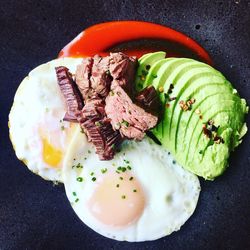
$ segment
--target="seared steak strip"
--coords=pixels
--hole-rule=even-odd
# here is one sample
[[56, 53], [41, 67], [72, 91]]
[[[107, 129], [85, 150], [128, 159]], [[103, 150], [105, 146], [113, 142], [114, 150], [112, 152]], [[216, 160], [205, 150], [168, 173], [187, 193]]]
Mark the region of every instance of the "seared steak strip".
[[92, 88], [98, 96], [103, 97], [103, 98], [107, 96], [110, 90], [110, 86], [112, 79], [109, 72], [109, 68], [110, 58], [108, 57], [101, 57], [97, 55], [93, 57], [94, 61], [92, 69], [92, 74], [90, 79]]
[[155, 116], [159, 117], [161, 112], [161, 103], [158, 95], [157, 92], [153, 86], [148, 86], [142, 90], [136, 95], [135, 100], [136, 104], [142, 108], [146, 111], [154, 115]]
[[[109, 160], [113, 158], [116, 150], [124, 138], [142, 140], [146, 131], [154, 127], [157, 123], [160, 110], [160, 100], [154, 87], [149, 87], [143, 90], [135, 96], [134, 79], [136, 71], [137, 61], [136, 57], [129, 57], [122, 53], [110, 53], [110, 56], [105, 57], [101, 57], [97, 55], [92, 58], [84, 58], [81, 64], [77, 66], [76, 75], [76, 85], [66, 67], [58, 67], [57, 72], [58, 82], [67, 102], [68, 110], [65, 119], [71, 120], [76, 118], [87, 137], [89, 141], [93, 143], [96, 149], [96, 152], [101, 160]], [[81, 101], [79, 104], [80, 93], [84, 101], [85, 107]]]
[[120, 132], [123, 136], [131, 139], [135, 139], [142, 140], [145, 134], [145, 132], [156, 125], [158, 120], [158, 117], [151, 114], [147, 112], [142, 108], [133, 103], [131, 99], [121, 86], [116, 86], [110, 93], [106, 100], [106, 104], [105, 109], [107, 116], [111, 121], [112, 126], [114, 130], [120, 130]]
[[97, 55], [93, 57], [95, 58], [84, 58], [81, 64], [77, 66], [76, 77], [76, 82], [79, 88], [84, 99], [85, 100], [90, 99], [94, 96], [106, 97], [108, 94], [110, 90], [110, 85], [112, 78], [109, 73], [109, 57], [101, 57]]
[[85, 100], [92, 96], [93, 95], [90, 80], [92, 70], [93, 62], [94, 61], [93, 58], [83, 58], [82, 62], [81, 64], [77, 66], [76, 73], [76, 83], [81, 93], [84, 100]]
[[84, 108], [80, 111], [76, 113], [77, 118], [89, 141], [93, 143], [96, 149], [96, 152], [101, 160], [109, 160], [113, 158], [117, 147], [121, 144], [122, 140], [121, 136], [119, 131], [115, 131], [113, 130], [109, 120], [107, 119], [104, 107], [105, 105], [104, 101], [98, 97], [94, 97], [88, 100], [85, 104]]
[[109, 70], [111, 75], [113, 78], [111, 89], [115, 88], [117, 86], [121, 86], [132, 99], [134, 95], [134, 79], [136, 71], [137, 61], [136, 57], [130, 57], [120, 52], [118, 53], [110, 53], [110, 66]]
[[73, 81], [72, 74], [70, 73], [68, 68], [63, 66], [55, 67], [58, 84], [65, 99], [67, 104], [67, 108], [68, 108], [67, 112], [65, 115], [64, 120], [75, 122], [77, 121], [75, 115], [75, 111], [80, 110], [81, 110], [83, 106], [83, 102], [81, 96], [81, 95], [77, 87], [75, 82]]

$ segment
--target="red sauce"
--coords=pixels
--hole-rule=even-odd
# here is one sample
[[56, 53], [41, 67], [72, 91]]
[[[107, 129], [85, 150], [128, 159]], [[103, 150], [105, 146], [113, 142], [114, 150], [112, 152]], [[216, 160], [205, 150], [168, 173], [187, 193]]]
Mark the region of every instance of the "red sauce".
[[[200, 60], [209, 64], [212, 64], [212, 60], [206, 51], [196, 42], [194, 40], [183, 34], [170, 28], [157, 24], [139, 21], [115, 21], [95, 25], [88, 28], [82, 32], [59, 52], [59, 57], [79, 57], [92, 56], [96, 54], [105, 55], [115, 46], [124, 43], [137, 40], [146, 39], [162, 40], [167, 42], [169, 44], [178, 44], [184, 48]], [[161, 49], [152, 47], [142, 46], [143, 47], [127, 48], [125, 53], [129, 55], [134, 55], [139, 57], [143, 54], [156, 51]], [[185, 56], [181, 49], [179, 53], [171, 53], [174, 55], [186, 57]], [[169, 48], [166, 52], [171, 55]]]

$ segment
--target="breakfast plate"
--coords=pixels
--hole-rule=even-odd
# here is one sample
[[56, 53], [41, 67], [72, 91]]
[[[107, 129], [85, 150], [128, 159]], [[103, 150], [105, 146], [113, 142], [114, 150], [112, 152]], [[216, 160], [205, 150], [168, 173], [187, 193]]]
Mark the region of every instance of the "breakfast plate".
[[[129, 56], [134, 54], [135, 55], [139, 58], [141, 56], [141, 61], [143, 61], [143, 55], [144, 57], [147, 53], [151, 53], [153, 52], [157, 53], [157, 51], [161, 51], [163, 50], [167, 52], [167, 59], [169, 56], [170, 60], [173, 56], [176, 57], [187, 57], [197, 59], [201, 61], [205, 62], [211, 65], [213, 64], [211, 59], [205, 50], [201, 47], [195, 42], [191, 39], [182, 34], [168, 28], [165, 28], [162, 26], [149, 23], [137, 22], [115, 22], [111, 23], [101, 24], [88, 29], [83, 33], [80, 34], [77, 38], [73, 40], [73, 42], [64, 47], [59, 54], [59, 59], [55, 59], [60, 61], [56, 61], [54, 65], [53, 62], [51, 67], [55, 67], [61, 66], [60, 60], [64, 60], [67, 61], [67, 58], [63, 58], [69, 56], [77, 57], [77, 64], [78, 64], [81, 57], [92, 56], [96, 54], [98, 54], [104, 57], [107, 56], [108, 52], [117, 53], [115, 52], [121, 51], [129, 55]], [[140, 37], [133, 37], [133, 32], [131, 31], [131, 36], [126, 38], [121, 38], [124, 40], [115, 40], [120, 37], [117, 35], [113, 42], [113, 40], [108, 40], [106, 44], [105, 38], [103, 43], [103, 47], [101, 47], [102, 43], [97, 44], [101, 44], [99, 48], [95, 46], [92, 46], [97, 50], [93, 50], [91, 51], [88, 47], [88, 43], [89, 41], [89, 46], [93, 44], [93, 38], [92, 39], [88, 40], [91, 35], [92, 34], [98, 34], [97, 30], [99, 30], [104, 29], [101, 34], [105, 33], [105, 27], [107, 27], [107, 37], [110, 39], [111, 35], [108, 32], [110, 28], [113, 33], [112, 28], [113, 28], [124, 30], [124, 34], [128, 34], [128, 30], [124, 27], [128, 27], [129, 30], [132, 30], [135, 25], [141, 25], [140, 27], [136, 27], [136, 29], [143, 27], [147, 30], [146, 35], [143, 31], [140, 35]], [[223, 180], [224, 177], [222, 176], [215, 180], [213, 183], [209, 184], [201, 179], [201, 188], [205, 187], [205, 194], [201, 195], [201, 197], [199, 201], [201, 204], [198, 203], [198, 212], [195, 212], [193, 217], [191, 217], [190, 221], [192, 222], [188, 221], [187, 225], [185, 224], [178, 233], [176, 233], [172, 235], [162, 239], [156, 242], [156, 244], [160, 244], [160, 242], [166, 241], [168, 237], [170, 237], [170, 241], [176, 237], [181, 237], [177, 234], [181, 235], [185, 233], [187, 233], [187, 228], [193, 228], [192, 223], [193, 219], [195, 224], [195, 220], [200, 220], [199, 217], [205, 219], [204, 215], [201, 210], [201, 207], [207, 206], [208, 202], [204, 201], [204, 196], [206, 197], [207, 196], [206, 191], [207, 193], [209, 189], [213, 189], [215, 192], [219, 192], [216, 188], [219, 185], [215, 183], [217, 182], [220, 183], [220, 178]], [[59, 119], [59, 123], [60, 128], [64, 131], [69, 131], [70, 136], [68, 137], [73, 137], [70, 135], [74, 134], [74, 138], [76, 133], [73, 133], [76, 131], [70, 131], [71, 126], [70, 126], [64, 121], [60, 121], [62, 119]], [[27, 95], [24, 99], [24, 101], [20, 100], [21, 104], [23, 101], [25, 104], [25, 100], [30, 99], [30, 103], [28, 105], [29, 109], [28, 110], [28, 114], [34, 112], [32, 109], [33, 108], [36, 110], [35, 106], [32, 106], [36, 101], [31, 98], [28, 97], [29, 91], [27, 91]], [[41, 131], [42, 137], [46, 139], [47, 134], [46, 134], [48, 129], [49, 129], [50, 129], [48, 125], [49, 124], [47, 120], [46, 121], [46, 125], [42, 124], [39, 128], [41, 128], [37, 130]], [[161, 29], [157, 35], [156, 33], [154, 39], [152, 39], [152, 33], [150, 33], [150, 26], [152, 26], [152, 30], [157, 31], [156, 27], [161, 27], [166, 34], [168, 34], [168, 37], [165, 37]], [[72, 161], [74, 157], [71, 157], [70, 154], [66, 152], [68, 150], [63, 151], [65, 149], [62, 149], [62, 153], [60, 153], [56, 152], [60, 155], [61, 154], [66, 156], [66, 160], [64, 160], [64, 165], [73, 165], [71, 164], [66, 164], [65, 162], [69, 161], [70, 157], [72, 158], [71, 160]], [[71, 190], [71, 182], [68, 182], [69, 184], [65, 184], [67, 196], [69, 196], [69, 193], [74, 196], [75, 190]], [[56, 177], [54, 177], [50, 180], [57, 181], [63, 181], [67, 180], [67, 177], [65, 177], [66, 170], [65, 170], [63, 175], [62, 176], [64, 175], [62, 179]], [[87, 235], [90, 234], [90, 238], [92, 237], [96, 237], [94, 233], [90, 232], [89, 229], [84, 226], [83, 232], [84, 231]], [[13, 124], [16, 124], [18, 119], [21, 119], [19, 118], [16, 120], [10, 119], [10, 128], [13, 127]], [[120, 238], [119, 234], [117, 240], [123, 240], [136, 241], [130, 239], [123, 236]], [[65, 140], [67, 145], [72, 148], [72, 144], [74, 145], [75, 141], [67, 142], [67, 135]], [[50, 144], [45, 142], [46, 148], [46, 152], [50, 152], [51, 149]], [[97, 241], [102, 242], [100, 241], [106, 242], [108, 242], [104, 244], [108, 244], [109, 241], [103, 238], [99, 238], [97, 239], [101, 239]], [[206, 179], [214, 179], [214, 176], [206, 175], [204, 175]], [[34, 73], [29, 75], [29, 82], [31, 77], [37, 77], [36, 72]], [[56, 165], [57, 163], [54, 162], [54, 159], [48, 159], [48, 162]], [[68, 208], [65, 200], [65, 208], [62, 210], [69, 211], [69, 206]], [[158, 135], [157, 133], [153, 133], [157, 138], [157, 139], [161, 141], [162, 137], [156, 136]], [[43, 98], [43, 95], [48, 96], [49, 94], [45, 92], [45, 93], [41, 92], [41, 98]], [[74, 70], [74, 67], [73, 67], [70, 62], [69, 67], [75, 74]], [[63, 188], [59, 187], [58, 190], [59, 194], [62, 191], [63, 194]], [[42, 74], [46, 71], [46, 67], [48, 66], [44, 66], [45, 68], [43, 72], [42, 68], [40, 74]], [[224, 140], [226, 141], [225, 137], [221, 134], [221, 141]], [[216, 200], [219, 201], [221, 200], [221, 197], [217, 196], [216, 195]], [[240, 131], [244, 131], [241, 133], [244, 134], [245, 130], [246, 129], [241, 129], [240, 128], [239, 133], [240, 135]], [[203, 173], [198, 173], [195, 169], [195, 173], [199, 175], [203, 176]], [[29, 119], [25, 119], [25, 117], [23, 117], [22, 124], [26, 121], [24, 120], [31, 120]], [[81, 43], [77, 45], [78, 50], [77, 48], [73, 46], [79, 42], [80, 41]], [[43, 174], [42, 177], [50, 179], [50, 177], [46, 176], [46, 173], [43, 177]], [[77, 130], [73, 124], [72, 126], [72, 130]], [[114, 27], [117, 25], [125, 25], [121, 28], [122, 27]], [[151, 237], [145, 239], [147, 240], [151, 240], [156, 239], [154, 238], [149, 238]], [[24, 110], [19, 110], [21, 111], [15, 111], [20, 114]], [[185, 63], [195, 63], [193, 62], [189, 61], [185, 61]], [[244, 102], [242, 108], [243, 112], [245, 112], [244, 106]], [[152, 63], [151, 67], [154, 68], [154, 64], [152, 64], [157, 62], [152, 62]], [[12, 143], [13, 141], [13, 133], [11, 133]], [[61, 136], [59, 136], [55, 134], [55, 138], [59, 138]], [[75, 221], [75, 225], [78, 225], [79, 221]], [[233, 170], [232, 169], [229, 173], [233, 175]], [[98, 36], [96, 35], [98, 37], [94, 37], [94, 40], [95, 39], [99, 40]], [[55, 103], [57, 104], [61, 100], [56, 101], [55, 99]], [[47, 112], [46, 106], [43, 112]], [[47, 130], [44, 132], [42, 128], [46, 128]], [[82, 132], [76, 137], [82, 136]], [[236, 102], [236, 99], [232, 97], [234, 102]], [[171, 147], [169, 149], [173, 154], [173, 149], [170, 149]], [[58, 111], [61, 118], [61, 111]], [[204, 213], [207, 214], [206, 207]], [[108, 237], [105, 233], [100, 233]], [[59, 144], [64, 145], [63, 143], [59, 142], [58, 141]], [[216, 128], [217, 127], [221, 125], [216, 124]], [[76, 210], [76, 212], [81, 219], [81, 217], [77, 212]], [[141, 77], [140, 73], [137, 77]], [[164, 44], [164, 39], [167, 40]], [[195, 100], [191, 104], [195, 105], [194, 104]], [[89, 222], [84, 222], [88, 225]], [[184, 231], [183, 233], [179, 233], [183, 230]], [[175, 48], [173, 45], [174, 43], [176, 46]], [[210, 73], [210, 69], [209, 68], [208, 73]], [[212, 126], [214, 124], [207, 124]], [[34, 135], [32, 138], [35, 140]], [[223, 142], [222, 141], [221, 145], [225, 143]], [[179, 62], [179, 64], [180, 64], [184, 62]], [[213, 74], [217, 74], [215, 71]], [[18, 89], [18, 90], [20, 94], [20, 89]], [[36, 142], [32, 142], [35, 144], [36, 146]], [[72, 149], [68, 151], [72, 152]], [[39, 159], [36, 156], [35, 159]], [[36, 162], [32, 164], [36, 165]], [[68, 177], [71, 174], [67, 174]], [[216, 186], [212, 188], [212, 185]], [[136, 188], [139, 190], [140, 188], [141, 187]], [[81, 227], [82, 229], [82, 226], [78, 226], [76, 227]], [[156, 237], [157, 240], [160, 237]], [[35, 84], [33, 87], [36, 88]], [[48, 79], [53, 79], [49, 77]], [[39, 80], [38, 80], [38, 86], [39, 84]], [[44, 79], [42, 82], [44, 84]], [[222, 91], [227, 91], [226, 89]], [[227, 176], [227, 171], [225, 175]], [[143, 241], [139, 239], [138, 241]], [[208, 210], [210, 211], [209, 214], [212, 210]], [[45, 81], [47, 81], [46, 77]], [[243, 118], [239, 118], [239, 120], [241, 119]], [[14, 146], [16, 146], [15, 144], [14, 142]], [[89, 151], [93, 151], [95, 150], [91, 150]], [[178, 160], [178, 162], [180, 161], [182, 160]], [[112, 243], [110, 242], [110, 244], [114, 244]], [[38, 115], [41, 114], [40, 112]], [[137, 176], [136, 174], [133, 175]], [[147, 46], [144, 45], [147, 44]], [[86, 51], [83, 50], [86, 49]], [[200, 67], [198, 64], [197, 67], [199, 66]], [[53, 99], [53, 97], [50, 98]], [[48, 101], [47, 98], [46, 101]], [[203, 147], [202, 150], [204, 150]], [[168, 154], [168, 152], [165, 153]], [[172, 160], [175, 161], [175, 159]], [[57, 187], [54, 188], [57, 189]], [[150, 227], [149, 224], [148, 227]], [[123, 33], [122, 31], [121, 34]], [[178, 39], [176, 40], [173, 39]], [[162, 46], [167, 46], [165, 47]], [[140, 59], [139, 62], [140, 64]], [[159, 89], [158, 90], [161, 92]], [[51, 92], [54, 93], [56, 92]], [[22, 139], [17, 139], [20, 140]], [[54, 138], [53, 141], [55, 140]], [[237, 144], [236, 142], [235, 145]], [[129, 149], [129, 144], [128, 147]], [[238, 148], [237, 151], [239, 150]], [[122, 154], [122, 149], [121, 152]], [[182, 163], [183, 165], [183, 160]], [[108, 170], [108, 165], [107, 168]], [[80, 177], [75, 177], [78, 178]], [[50, 184], [45, 184], [48, 185]], [[172, 230], [175, 231], [177, 230]], [[145, 233], [144, 236], [146, 235]], [[147, 243], [142, 243], [145, 244]]]

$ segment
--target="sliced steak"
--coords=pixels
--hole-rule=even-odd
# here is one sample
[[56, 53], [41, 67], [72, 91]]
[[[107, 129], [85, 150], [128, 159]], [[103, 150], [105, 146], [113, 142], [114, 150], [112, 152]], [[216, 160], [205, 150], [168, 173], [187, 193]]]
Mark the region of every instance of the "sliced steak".
[[111, 89], [113, 89], [117, 86], [121, 86], [131, 98], [134, 94], [134, 79], [136, 71], [137, 64], [137, 60], [136, 57], [130, 57], [120, 52], [118, 53], [110, 53], [110, 65], [109, 70], [113, 80], [112, 84]]
[[102, 97], [106, 97], [108, 94], [110, 90], [110, 86], [112, 79], [109, 72], [109, 68], [110, 58], [108, 57], [101, 57], [97, 55], [95, 56], [94, 57], [94, 61], [92, 69], [92, 74], [90, 79], [92, 88], [95, 92], [98, 95]]
[[161, 112], [161, 104], [160, 99], [157, 93], [157, 92], [153, 86], [148, 86], [138, 93], [135, 98], [135, 103], [146, 111], [150, 113], [155, 116], [159, 117]]
[[75, 116], [75, 112], [82, 109], [83, 105], [83, 101], [82, 100], [81, 95], [77, 87], [77, 86], [72, 77], [72, 74], [70, 73], [68, 68], [63, 66], [55, 67], [58, 84], [67, 104], [67, 109], [68, 109], [65, 115], [64, 120], [75, 122], [77, 121]]
[[132, 139], [136, 139], [140, 140], [144, 138], [145, 132], [156, 125], [158, 120], [158, 117], [147, 112], [144, 109], [133, 103], [131, 99], [125, 91], [121, 86], [116, 86], [109, 94], [106, 99], [106, 104], [105, 109], [107, 116], [111, 121], [112, 126], [114, 130], [120, 130], [121, 134], [125, 137]]
[[76, 82], [84, 100], [85, 100], [92, 96], [93, 95], [91, 86], [90, 79], [92, 73], [93, 59], [93, 58], [88, 57], [90, 58], [85, 58], [83, 59], [81, 64], [77, 66], [76, 73]]
[[109, 160], [113, 158], [117, 147], [121, 144], [122, 140], [121, 136], [119, 131], [114, 131], [110, 123], [109, 119], [107, 119], [104, 106], [106, 105], [103, 100], [98, 97], [94, 97], [86, 101], [84, 108], [80, 111], [76, 113], [77, 118], [89, 141], [93, 143], [96, 149], [96, 152], [101, 160]]
[[[113, 158], [117, 148], [122, 142], [124, 138], [142, 140], [146, 131], [153, 127], [157, 124], [160, 107], [160, 101], [158, 96], [154, 87], [149, 87], [143, 90], [135, 96], [134, 79], [138, 60], [134, 57], [130, 57], [120, 52], [118, 53], [110, 53], [110, 56], [105, 57], [101, 57], [97, 55], [92, 58], [84, 58], [81, 64], [77, 66], [76, 75], [76, 83], [74, 82], [70, 73], [65, 67], [58, 67], [57, 72], [58, 82], [67, 101], [68, 109], [65, 119], [77, 119], [86, 135], [89, 141], [93, 143], [96, 149], [96, 152], [101, 160], [109, 160]], [[86, 106], [83, 107], [82, 98]]]
[[108, 94], [110, 90], [110, 86], [112, 78], [111, 77], [109, 73], [109, 57], [101, 57], [97, 55], [93, 57], [95, 58], [84, 58], [81, 64], [77, 66], [76, 75], [76, 82], [79, 88], [84, 99], [85, 100], [90, 99], [94, 96], [106, 97]]

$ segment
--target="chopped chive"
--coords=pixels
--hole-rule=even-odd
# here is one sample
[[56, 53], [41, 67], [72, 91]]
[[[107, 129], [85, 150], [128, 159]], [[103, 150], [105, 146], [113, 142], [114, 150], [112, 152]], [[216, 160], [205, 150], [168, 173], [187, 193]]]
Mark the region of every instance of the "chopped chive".
[[74, 195], [72, 196], [76, 196], [76, 192], [71, 193]]
[[79, 162], [76, 166], [76, 168], [83, 168], [83, 164], [82, 166]]
[[123, 180], [123, 177], [120, 177], [120, 180]]
[[61, 126], [61, 130], [64, 130], [66, 128], [63, 126]]
[[89, 155], [91, 152], [91, 150], [88, 150]]
[[126, 167], [119, 166], [117, 169], [117, 171], [125, 172], [126, 171]]
[[75, 200], [75, 202], [76, 204], [79, 200], [77, 197]]
[[135, 190], [134, 188], [133, 192], [137, 192], [136, 188]]
[[93, 176], [94, 174], [94, 172], [91, 172], [90, 175]]
[[127, 166], [127, 169], [130, 170], [132, 169], [131, 166]]
[[118, 184], [116, 186], [118, 189], [120, 185]]
[[121, 196], [122, 199], [126, 199], [126, 196], [124, 195]]
[[122, 170], [122, 172], [125, 172], [127, 170], [126, 167], [123, 167]]
[[131, 182], [133, 179], [132, 175], [129, 179]]
[[116, 169], [116, 173], [120, 174], [121, 173], [117, 170]]
[[99, 127], [101, 126], [101, 122], [97, 121], [96, 123], [95, 121], [95, 125]]
[[77, 179], [75, 179], [79, 182], [82, 182], [83, 180], [83, 178], [81, 177], [77, 177]]
[[103, 174], [107, 172], [107, 168], [103, 168], [105, 169], [101, 169], [101, 171]]
[[74, 164], [72, 167], [72, 170], [75, 166]]
[[93, 177], [92, 180], [93, 182], [96, 181], [96, 177]]
[[126, 127], [129, 127], [129, 122], [128, 122], [125, 120], [124, 120], [120, 123]]
[[124, 159], [124, 162], [127, 164], [131, 163], [129, 161]]

